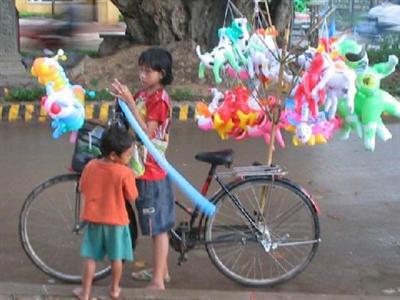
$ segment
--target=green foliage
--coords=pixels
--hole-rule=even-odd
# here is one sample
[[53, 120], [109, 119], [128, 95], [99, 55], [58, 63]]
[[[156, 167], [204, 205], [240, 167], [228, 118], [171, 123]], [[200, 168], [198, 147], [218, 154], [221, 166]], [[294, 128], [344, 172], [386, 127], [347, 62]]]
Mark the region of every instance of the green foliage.
[[398, 71], [381, 81], [381, 88], [394, 96], [400, 96], [400, 84], [399, 86], [400, 78], [400, 72]]
[[96, 88], [99, 82], [99, 79], [93, 79], [90, 81], [90, 85], [95, 88]]
[[171, 100], [178, 101], [190, 101], [194, 100], [195, 96], [190, 89], [186, 88], [176, 88], [169, 91], [169, 94], [171, 98]]
[[[92, 58], [97, 58], [101, 56], [97, 50], [81, 49], [74, 49], [76, 50], [71, 50], [71, 52], [75, 52], [77, 54], [86, 55]], [[66, 50], [67, 56], [69, 51], [67, 51]]]
[[[68, 57], [74, 54], [83, 56], [86, 55], [92, 58], [96, 58], [100, 57], [100, 53], [96, 50], [84, 49], [66, 49], [65, 52], [66, 57], [67, 55], [67, 59], [68, 61]], [[24, 50], [20, 52], [23, 57], [34, 58], [44, 56], [43, 52], [39, 50]]]
[[42, 13], [32, 12], [19, 12], [19, 17], [22, 18], [47, 18], [51, 17], [51, 14]]
[[[381, 83], [381, 88], [391, 94], [395, 96], [400, 96], [400, 66], [397, 65], [396, 71], [391, 75], [383, 79]], [[386, 49], [372, 50], [368, 50], [368, 54], [369, 60], [371, 65], [382, 62], [387, 62], [389, 55], [396, 55], [400, 59], [400, 49], [392, 48], [388, 48]]]
[[[42, 97], [46, 95], [45, 88], [35, 88], [31, 89], [21, 88], [17, 88], [7, 92], [4, 97], [4, 101], [9, 102], [31, 102], [40, 101]], [[89, 102], [100, 101], [110, 101], [115, 98], [105, 89], [99, 91], [95, 91], [95, 97], [86, 96], [85, 100]]]
[[105, 89], [101, 89], [103, 90], [98, 91], [97, 90], [94, 98], [86, 97], [86, 101], [111, 101], [115, 98]]
[[22, 101], [27, 102], [40, 101], [40, 100], [45, 94], [46, 93], [44, 88], [35, 88], [31, 89], [19, 88], [15, 88], [7, 93], [4, 97], [4, 100], [8, 102], [18, 102]]
[[392, 48], [385, 48], [387, 49], [372, 50], [368, 50], [368, 57], [371, 65], [382, 62], [386, 62], [388, 59], [389, 55], [396, 55], [399, 59], [400, 61], [400, 49]]

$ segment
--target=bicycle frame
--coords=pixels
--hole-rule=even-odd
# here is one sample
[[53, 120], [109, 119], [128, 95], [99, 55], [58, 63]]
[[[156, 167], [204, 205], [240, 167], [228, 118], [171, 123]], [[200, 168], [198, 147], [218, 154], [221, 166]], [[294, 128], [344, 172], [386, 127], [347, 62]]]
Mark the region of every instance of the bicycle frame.
[[[208, 175], [200, 192], [206, 197], [210, 185], [213, 179], [219, 184], [220, 188], [209, 200], [213, 202], [222, 194], [226, 194], [242, 214], [248, 222], [255, 235], [256, 240], [258, 240], [262, 243], [264, 247], [267, 247], [262, 237], [264, 233], [260, 229], [255, 220], [236, 196], [230, 192], [230, 186], [238, 181], [242, 180], [249, 177], [267, 177], [272, 178], [272, 183], [274, 178], [281, 178], [288, 173], [284, 169], [278, 166], [268, 166], [256, 165], [245, 167], [237, 167], [232, 171], [216, 173], [217, 165], [211, 165]], [[178, 201], [175, 201], [176, 205], [187, 213], [190, 217], [189, 228], [184, 230], [189, 234], [199, 234], [204, 224], [204, 220], [209, 219], [202, 213], [197, 227], [194, 226], [200, 212], [197, 207], [192, 211], [188, 209]], [[317, 214], [320, 212], [320, 208], [314, 200], [303, 188], [298, 187], [299, 191], [311, 200], [313, 207]], [[197, 235], [195, 239], [190, 241], [192, 247], [198, 244], [202, 245], [215, 242], [206, 242], [205, 237], [201, 238]], [[179, 239], [181, 243], [185, 243], [174, 229], [172, 229], [171, 233], [174, 237]], [[226, 185], [222, 180], [223, 177], [237, 178]]]
[[[211, 184], [214, 179], [219, 185], [221, 187], [209, 201], [213, 201], [220, 193], [226, 193], [234, 204], [240, 211], [244, 216], [249, 223], [251, 227], [257, 235], [262, 235], [261, 231], [258, 227], [255, 221], [247, 210], [238, 198], [229, 191], [229, 186], [232, 182], [228, 184], [224, 183], [221, 178], [216, 172], [217, 166], [212, 163], [206, 179], [202, 187], [201, 191], [202, 195], [206, 197], [208, 193]], [[192, 211], [184, 206], [184, 205], [177, 200], [176, 199], [175, 204], [191, 217], [189, 223], [189, 228], [188, 233], [193, 233], [194, 229], [194, 225], [199, 215], [200, 211], [197, 207]], [[207, 243], [204, 238], [197, 237], [196, 239], [191, 241], [195, 245], [200, 244], [202, 245]], [[203, 228], [204, 219], [209, 219], [202, 213], [197, 228]], [[174, 237], [179, 239], [181, 243], [186, 242], [182, 240], [178, 233], [173, 228], [170, 232]], [[238, 180], [242, 180], [239, 177]]]
[[79, 234], [80, 230], [84, 227], [84, 222], [80, 221], [80, 217], [81, 199], [81, 194], [79, 190], [79, 182], [77, 182], [75, 188], [75, 201], [74, 216], [74, 220], [73, 233], [78, 234]]

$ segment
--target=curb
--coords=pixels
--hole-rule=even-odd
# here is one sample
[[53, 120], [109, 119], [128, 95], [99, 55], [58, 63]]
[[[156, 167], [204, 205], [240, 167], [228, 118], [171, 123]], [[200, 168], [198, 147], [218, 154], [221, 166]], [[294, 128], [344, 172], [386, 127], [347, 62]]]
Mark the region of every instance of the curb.
[[[45, 122], [49, 119], [47, 114], [44, 109], [40, 106], [39, 102], [4, 103], [0, 103], [0, 121], [9, 122], [15, 122], [21, 120], [28, 122], [34, 121]], [[111, 102], [101, 102], [85, 103], [85, 118], [89, 120], [97, 120], [104, 123], [107, 121], [112, 109], [114, 102], [110, 101]], [[178, 102], [180, 103], [172, 102], [172, 119], [174, 120], [183, 121], [194, 120], [195, 116], [195, 103], [191, 102]], [[383, 114], [382, 119], [389, 123], [399, 123], [400, 121], [398, 118], [384, 114]]]
[[[0, 121], [11, 122], [22, 120], [26, 122], [37, 121], [44, 122], [48, 119], [48, 115], [38, 102], [26, 103], [23, 102], [19, 103], [0, 103]], [[106, 122], [112, 110], [113, 104], [115, 102], [94, 102], [92, 103], [85, 103], [85, 109], [86, 119], [91, 120], [97, 120], [101, 122]], [[172, 119], [182, 121], [193, 120], [195, 115], [195, 110], [194, 103], [172, 103]]]
[[[300, 293], [272, 292], [261, 291], [257, 290], [253, 291], [227, 291], [203, 290], [169, 289], [165, 291], [152, 291], [144, 289], [134, 288], [123, 288], [121, 299], [152, 300], [246, 300], [379, 300], [398, 299], [398, 297], [388, 296], [345, 295], [309, 294]], [[17, 299], [24, 300], [50, 299], [54, 300], [61, 299], [71, 299], [72, 295], [71, 290], [76, 286], [70, 285], [61, 285], [18, 283], [6, 283], [0, 283], [0, 299], [9, 300]], [[101, 299], [109, 293], [106, 287], [94, 285], [93, 294], [96, 298]]]

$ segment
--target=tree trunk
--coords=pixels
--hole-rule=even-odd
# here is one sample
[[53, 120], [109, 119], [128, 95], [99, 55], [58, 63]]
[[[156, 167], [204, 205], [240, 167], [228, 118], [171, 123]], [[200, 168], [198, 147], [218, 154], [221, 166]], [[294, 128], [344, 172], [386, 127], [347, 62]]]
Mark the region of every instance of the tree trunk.
[[[166, 44], [175, 41], [189, 41], [210, 47], [216, 43], [217, 39], [217, 30], [223, 24], [227, 0], [165, 0], [161, 1], [157, 0], [112, 0], [124, 17], [127, 25], [127, 36], [133, 42], [139, 44]], [[290, 10], [291, 0], [271, 0], [270, 5], [271, 13], [273, 21], [279, 31], [284, 32], [291, 14]], [[251, 19], [253, 12], [253, 1], [245, 0], [233, 0], [232, 2], [238, 7], [241, 12]]]
[[3, 90], [3, 87], [17, 87], [33, 85], [34, 80], [24, 68], [22, 63], [20, 54], [18, 51], [18, 26], [17, 11], [15, 7], [15, 0], [0, 0], [0, 90]]

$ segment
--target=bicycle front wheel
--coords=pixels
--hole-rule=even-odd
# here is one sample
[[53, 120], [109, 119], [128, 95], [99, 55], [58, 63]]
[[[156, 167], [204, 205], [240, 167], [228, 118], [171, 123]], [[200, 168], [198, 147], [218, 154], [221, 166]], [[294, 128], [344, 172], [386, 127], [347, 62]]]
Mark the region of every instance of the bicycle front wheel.
[[[250, 177], [229, 186], [229, 193], [222, 192], [216, 196], [215, 201], [217, 208], [216, 214], [207, 221], [205, 236], [206, 240], [206, 248], [210, 258], [219, 271], [229, 278], [241, 284], [251, 286], [270, 286], [282, 283], [292, 278], [305, 269], [315, 255], [320, 239], [319, 223], [317, 213], [310, 198], [298, 187], [283, 179], [273, 179], [269, 177]], [[234, 202], [231, 197], [239, 200]]]
[[[54, 177], [44, 182], [35, 188], [28, 196], [25, 201], [20, 214], [19, 225], [19, 229], [20, 239], [24, 250], [30, 259], [41, 271], [54, 278], [63, 281], [73, 283], [77, 283], [81, 282], [81, 276], [83, 260], [80, 256], [80, 246], [83, 235], [81, 229], [77, 230], [76, 226], [78, 221], [80, 210], [80, 194], [78, 188], [80, 175], [76, 174], [67, 174]], [[110, 274], [111, 270], [109, 263], [100, 263], [94, 277], [94, 281]]]

